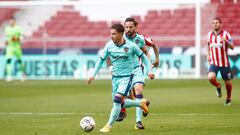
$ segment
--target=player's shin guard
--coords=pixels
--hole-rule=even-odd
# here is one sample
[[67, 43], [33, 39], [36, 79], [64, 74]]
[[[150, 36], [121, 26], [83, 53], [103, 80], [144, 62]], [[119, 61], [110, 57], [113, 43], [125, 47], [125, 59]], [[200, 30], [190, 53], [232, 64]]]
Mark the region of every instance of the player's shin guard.
[[[141, 108], [140, 107], [136, 107], [136, 122], [142, 121], [142, 114], [143, 112]], [[140, 102], [143, 97], [143, 95], [142, 94], [138, 94], [137, 96], [136, 94], [136, 99], [134, 99], [138, 102]]]
[[107, 124], [111, 126], [112, 126], [115, 121], [118, 117], [121, 110], [121, 106], [122, 100], [120, 97], [116, 96], [114, 97], [114, 101], [112, 109], [110, 115], [109, 120]]

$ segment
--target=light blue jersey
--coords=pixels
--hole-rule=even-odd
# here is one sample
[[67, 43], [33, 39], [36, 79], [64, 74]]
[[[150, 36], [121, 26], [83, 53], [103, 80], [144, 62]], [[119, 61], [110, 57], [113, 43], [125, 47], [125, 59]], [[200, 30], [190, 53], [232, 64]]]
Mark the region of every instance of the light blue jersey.
[[134, 42], [136, 44], [137, 44], [138, 47], [141, 48], [145, 46], [146, 44], [144, 37], [144, 36], [137, 33], [136, 34], [133, 38], [129, 37], [125, 34], [124, 35], [124, 39]]
[[[145, 42], [144, 36], [137, 33], [136, 34], [133, 38], [129, 37], [125, 34], [124, 35], [124, 39], [128, 40], [135, 43], [136, 45], [137, 43], [137, 45], [140, 49], [144, 47], [146, 43]], [[140, 59], [134, 61], [134, 62], [136, 66], [139, 65], [139, 60]]]
[[100, 57], [95, 66], [94, 72], [93, 74], [94, 78], [98, 72], [103, 64], [103, 63], [110, 55], [110, 60], [111, 62], [113, 67], [112, 72], [113, 77], [112, 80], [112, 87], [113, 85], [112, 93], [113, 91], [113, 96], [117, 93], [119, 93], [125, 96], [129, 94], [129, 91], [132, 87], [132, 80], [134, 76], [135, 70], [135, 69], [139, 68], [139, 64], [136, 66], [135, 62], [139, 57], [142, 58], [144, 64], [146, 65], [147, 71], [151, 71], [151, 64], [147, 57], [139, 48], [136, 44], [130, 41], [126, 40], [125, 40], [124, 44], [120, 45], [116, 45], [112, 40], [109, 40], [105, 46], [103, 53]]
[[101, 58], [99, 59], [106, 60], [108, 56], [110, 56], [110, 60], [113, 66], [112, 73], [113, 76], [127, 76], [131, 75], [135, 67], [140, 65], [139, 64], [137, 65], [134, 64], [135, 61], [139, 59], [137, 58], [140, 57], [144, 54], [143, 53], [136, 45], [136, 44], [130, 41], [127, 40], [126, 39], [124, 44], [119, 46], [115, 44], [112, 40], [109, 40], [105, 46], [103, 53], [100, 57]]
[[[124, 38], [127, 40], [131, 41], [137, 44], [137, 45], [140, 49], [144, 47], [145, 46], [150, 46], [150, 47], [154, 46], [154, 43], [152, 39], [146, 36], [142, 35], [138, 33], [135, 33], [137, 34], [133, 37], [130, 37], [125, 34], [124, 33]], [[141, 66], [144, 66], [139, 58], [139, 60], [137, 61], [135, 61], [135, 65], [139, 65], [140, 62]], [[144, 69], [146, 68], [142, 69], [144, 70], [144, 74], [145, 74], [148, 72]]]

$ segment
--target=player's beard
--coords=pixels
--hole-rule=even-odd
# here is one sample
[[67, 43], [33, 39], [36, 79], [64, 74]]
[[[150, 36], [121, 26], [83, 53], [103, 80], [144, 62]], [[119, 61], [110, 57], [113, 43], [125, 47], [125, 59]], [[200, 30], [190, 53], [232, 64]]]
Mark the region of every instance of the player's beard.
[[126, 35], [129, 37], [133, 37], [134, 33], [135, 32], [129, 32], [131, 31], [127, 32], [126, 31]]

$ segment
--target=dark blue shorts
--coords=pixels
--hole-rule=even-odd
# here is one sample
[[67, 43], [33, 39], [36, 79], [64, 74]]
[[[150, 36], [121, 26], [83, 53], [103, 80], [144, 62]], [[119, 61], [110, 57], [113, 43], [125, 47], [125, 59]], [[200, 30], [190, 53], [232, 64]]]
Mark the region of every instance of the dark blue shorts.
[[231, 72], [230, 67], [219, 67], [214, 65], [210, 65], [208, 73], [209, 72], [215, 72], [216, 76], [217, 76], [219, 70], [221, 74], [221, 75], [224, 81], [225, 80], [229, 80], [233, 78], [233, 76]]

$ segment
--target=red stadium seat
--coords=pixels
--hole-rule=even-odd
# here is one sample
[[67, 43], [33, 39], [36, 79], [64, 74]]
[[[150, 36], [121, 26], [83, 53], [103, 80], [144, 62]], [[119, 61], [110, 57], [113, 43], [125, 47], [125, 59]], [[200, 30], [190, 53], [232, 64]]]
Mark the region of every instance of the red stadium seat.
[[[164, 36], [182, 36], [187, 38], [195, 35], [195, 9], [187, 7], [181, 7], [180, 9], [168, 10], [149, 10], [146, 15], [142, 18], [137, 15], [132, 15], [139, 23], [139, 32], [150, 37], [153, 36], [159, 37]], [[47, 31], [50, 37], [102, 37], [108, 39], [110, 35], [110, 31], [109, 28], [111, 24], [116, 23], [120, 23], [125, 20], [114, 20], [109, 23], [105, 21], [89, 21], [87, 17], [82, 15], [78, 12], [73, 10], [71, 11], [67, 11], [61, 10], [42, 26], [36, 31], [31, 35], [34, 37], [41, 37], [43, 32], [43, 31]], [[207, 18], [211, 18], [215, 11], [216, 12], [216, 16], [221, 18], [223, 23], [223, 28], [230, 32], [233, 37], [240, 34], [239, 28], [240, 26], [240, 3], [233, 3], [233, 0], [224, 0], [224, 3], [221, 3], [221, 0], [211, 0], [211, 3], [215, 3], [216, 11], [212, 8], [212, 4], [206, 4], [206, 6], [202, 8], [203, 13], [202, 18], [203, 18], [201, 24], [202, 24], [201, 33], [206, 34], [211, 28], [210, 19], [204, 19]], [[58, 42], [56, 47], [66, 46], [83, 47], [102, 47], [106, 42], [101, 40], [97, 41], [85, 41], [63, 42]], [[190, 40], [180, 40], [176, 39], [175, 41], [155, 41], [158, 45], [163, 47], [168, 46], [182, 46], [186, 47], [194, 45], [194, 41]], [[57, 43], [48, 43], [53, 47]], [[239, 41], [235, 41], [234, 43], [239, 43]], [[1, 16], [0, 17], [0, 23], [1, 21]]]
[[224, 0], [224, 4], [230, 3], [230, 4], [235, 2], [233, 1], [235, 0]]
[[221, 3], [221, 0], [211, 0], [211, 4], [212, 3], [216, 4]]
[[20, 9], [14, 8], [0, 8], [0, 25], [1, 27], [2, 23], [8, 20], [13, 16], [14, 16], [14, 14]]

